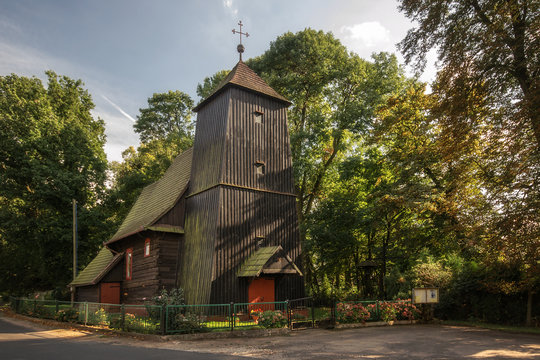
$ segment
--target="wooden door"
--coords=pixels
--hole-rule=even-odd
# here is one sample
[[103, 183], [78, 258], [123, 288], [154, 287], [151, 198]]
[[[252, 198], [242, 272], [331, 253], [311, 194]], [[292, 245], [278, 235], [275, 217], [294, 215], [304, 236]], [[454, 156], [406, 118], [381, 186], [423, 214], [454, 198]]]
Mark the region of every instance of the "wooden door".
[[120, 304], [120, 282], [115, 282], [113, 283], [101, 283], [100, 288], [100, 303], [113, 304]]
[[[269, 302], [275, 302], [275, 286], [274, 279], [268, 278], [255, 278], [250, 284], [248, 291], [248, 298], [250, 303]], [[272, 310], [274, 305], [271, 305]]]

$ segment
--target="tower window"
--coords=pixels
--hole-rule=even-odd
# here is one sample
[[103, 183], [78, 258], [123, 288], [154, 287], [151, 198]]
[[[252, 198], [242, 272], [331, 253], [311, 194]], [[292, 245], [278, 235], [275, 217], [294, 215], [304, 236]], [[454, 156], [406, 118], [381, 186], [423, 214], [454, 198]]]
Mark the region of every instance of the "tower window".
[[262, 124], [263, 122], [263, 113], [258, 111], [255, 111], [253, 114], [255, 123], [258, 124]]
[[255, 163], [256, 169], [256, 174], [259, 175], [264, 175], [265, 173], [265, 164], [262, 162], [257, 162]]

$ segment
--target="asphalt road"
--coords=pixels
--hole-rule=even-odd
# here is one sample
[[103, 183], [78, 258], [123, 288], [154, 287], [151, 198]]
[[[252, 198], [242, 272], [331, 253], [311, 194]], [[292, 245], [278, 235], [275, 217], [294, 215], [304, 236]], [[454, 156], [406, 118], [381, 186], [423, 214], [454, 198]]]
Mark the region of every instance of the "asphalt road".
[[101, 359], [134, 359], [246, 359], [298, 360], [313, 359], [323, 360], [346, 359], [528, 359], [540, 359], [540, 335], [520, 334], [467, 327], [432, 325], [410, 325], [375, 327], [341, 330], [332, 330], [313, 329], [294, 332], [290, 335], [258, 338], [227, 338], [185, 341], [171, 336], [168, 341], [140, 340], [126, 336], [97, 335], [92, 333], [61, 329], [42, 328], [32, 323], [0, 316], [0, 360], [30, 359], [34, 360], [49, 359], [70, 360]]
[[17, 324], [11, 319], [0, 318], [0, 360], [7, 360], [91, 360], [102, 360], [109, 359], [120, 360], [127, 359], [131, 360], [148, 359], [200, 360], [205, 359], [246, 359], [242, 357], [219, 354], [211, 354], [200, 351], [189, 351], [149, 348], [115, 344], [108, 341], [102, 341], [99, 337], [78, 332], [62, 330], [58, 331], [54, 330], [40, 329], [27, 325], [21, 322]]

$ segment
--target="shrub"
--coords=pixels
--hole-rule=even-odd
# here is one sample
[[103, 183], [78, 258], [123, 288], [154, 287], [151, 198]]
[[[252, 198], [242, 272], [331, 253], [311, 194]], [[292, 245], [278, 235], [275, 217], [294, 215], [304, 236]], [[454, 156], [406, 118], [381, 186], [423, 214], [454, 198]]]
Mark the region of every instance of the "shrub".
[[94, 313], [94, 324], [97, 325], [108, 326], [110, 323], [108, 315], [104, 308], [100, 308], [99, 310]]
[[265, 328], [279, 328], [287, 326], [287, 318], [281, 311], [277, 310], [273, 311], [274, 310], [263, 311], [260, 315], [258, 321], [258, 325], [259, 325]]
[[338, 303], [336, 308], [337, 312], [337, 321], [341, 323], [364, 323], [371, 318], [371, 312], [360, 303]]
[[175, 316], [174, 326], [175, 330], [178, 330], [182, 332], [187, 333], [203, 332], [208, 330], [204, 323], [204, 319], [196, 314], [188, 312], [184, 314], [180, 313]]
[[394, 303], [386, 302], [382, 302], [384, 303], [380, 303], [379, 307], [380, 307], [381, 320], [387, 322], [396, 320], [397, 311], [396, 307]]
[[59, 310], [55, 316], [55, 320], [63, 322], [73, 322], [77, 321], [79, 316], [79, 312], [72, 308], [68, 309]]

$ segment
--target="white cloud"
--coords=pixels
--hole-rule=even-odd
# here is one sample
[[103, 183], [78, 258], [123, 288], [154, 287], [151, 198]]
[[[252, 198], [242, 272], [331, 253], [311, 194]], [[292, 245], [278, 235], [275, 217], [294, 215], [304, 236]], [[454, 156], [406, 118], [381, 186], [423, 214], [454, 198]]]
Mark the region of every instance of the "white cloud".
[[[0, 38], [0, 76], [14, 73], [20, 76], [35, 76], [43, 81], [46, 86], [47, 78], [44, 72], [49, 69], [53, 69], [59, 74], [66, 75], [71, 77], [84, 79], [85, 85], [91, 94], [114, 93], [123, 93], [117, 87], [106, 85], [102, 75], [76, 65], [69, 62], [34, 49], [10, 42]], [[95, 108], [92, 115], [101, 117], [105, 121], [107, 140], [105, 150], [109, 160], [121, 160], [121, 152], [126, 148], [132, 145], [136, 146], [139, 140], [133, 129], [131, 122], [135, 122], [134, 118], [113, 102], [104, 96], [102, 96], [106, 103], [94, 95]], [[106, 110], [110, 104], [116, 111]], [[125, 102], [130, 100], [123, 96]], [[119, 112], [123, 115], [118, 115], [115, 111]]]
[[345, 39], [354, 42], [359, 42], [366, 47], [372, 48], [386, 45], [390, 43], [390, 31], [383, 26], [377, 21], [372, 21], [353, 25], [351, 26], [341, 26], [340, 32], [345, 35]]
[[233, 0], [223, 0], [223, 6], [229, 11], [230, 15], [235, 16], [238, 14], [238, 8], [235, 7]]

